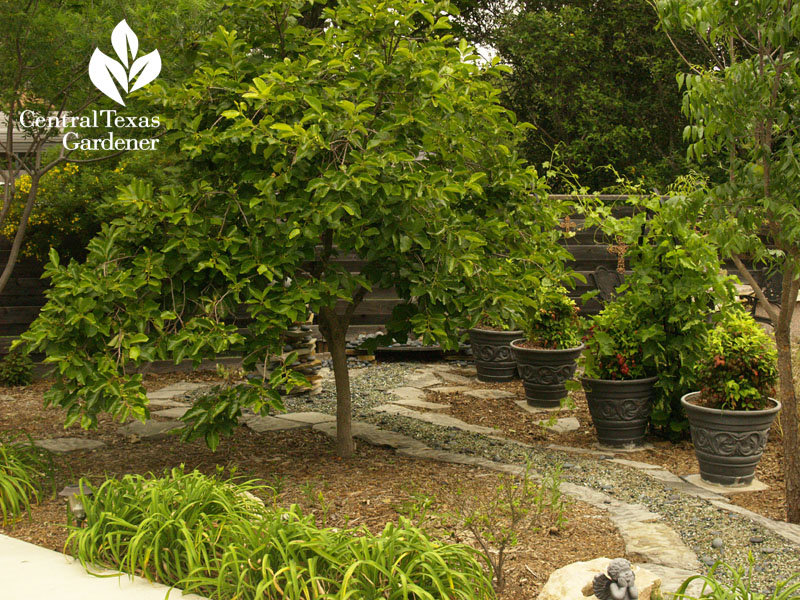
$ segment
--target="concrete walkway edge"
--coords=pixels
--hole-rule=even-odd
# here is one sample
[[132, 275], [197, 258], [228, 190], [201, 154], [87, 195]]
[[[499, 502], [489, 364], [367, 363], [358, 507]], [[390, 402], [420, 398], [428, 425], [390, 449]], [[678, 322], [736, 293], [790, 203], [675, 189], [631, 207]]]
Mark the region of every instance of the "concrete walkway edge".
[[181, 590], [150, 582], [143, 578], [119, 574], [112, 571], [98, 570], [103, 576], [92, 575], [86, 571], [79, 561], [60, 553], [0, 534], [0, 577], [3, 587], [3, 598], [9, 600], [41, 600], [53, 598], [60, 600], [106, 600], [111, 597], [121, 600], [204, 600], [201, 596], [190, 594], [184, 595]]

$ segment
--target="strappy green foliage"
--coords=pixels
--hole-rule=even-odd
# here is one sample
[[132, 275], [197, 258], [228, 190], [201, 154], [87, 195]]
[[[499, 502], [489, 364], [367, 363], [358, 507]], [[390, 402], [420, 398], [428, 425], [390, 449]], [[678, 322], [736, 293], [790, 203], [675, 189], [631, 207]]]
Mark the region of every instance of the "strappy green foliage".
[[3, 524], [15, 519], [41, 499], [45, 482], [53, 473], [51, 457], [43, 450], [34, 446], [30, 439], [23, 441], [5, 436], [0, 436], [0, 517]]
[[477, 599], [494, 597], [490, 583], [483, 573], [476, 550], [461, 544], [445, 545], [432, 540], [406, 520], [387, 524], [380, 536], [364, 530], [339, 530], [317, 527], [311, 516], [304, 515], [296, 504], [287, 509], [263, 506], [251, 493], [272, 495], [272, 489], [251, 482], [241, 482], [175, 469], [160, 478], [132, 475], [106, 481], [94, 491], [94, 497], [85, 497], [87, 528], [73, 530], [67, 544], [84, 565], [105, 566], [136, 574], [215, 599], [347, 599]]
[[[753, 584], [751, 576], [755, 558], [750, 554], [749, 559], [749, 568], [736, 568], [726, 563], [719, 561], [715, 563], [706, 575], [698, 575], [690, 577], [679, 587], [674, 596], [674, 600], [800, 600], [800, 574], [796, 574], [787, 580], [778, 582], [770, 592], [761, 593], [753, 589]], [[703, 582], [703, 586], [699, 596], [689, 595], [687, 591], [689, 585], [697, 581]]]

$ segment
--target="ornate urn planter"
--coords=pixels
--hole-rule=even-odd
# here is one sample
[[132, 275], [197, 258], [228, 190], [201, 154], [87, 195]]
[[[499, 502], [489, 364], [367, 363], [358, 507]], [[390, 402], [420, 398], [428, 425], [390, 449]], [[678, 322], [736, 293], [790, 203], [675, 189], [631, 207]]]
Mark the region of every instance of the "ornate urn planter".
[[775, 417], [781, 409], [781, 403], [774, 399], [769, 399], [773, 406], [767, 409], [741, 411], [725, 410], [703, 407], [694, 403], [699, 397], [700, 392], [693, 392], [682, 397], [681, 402], [689, 419], [691, 435], [699, 465], [701, 478], [709, 482], [724, 485], [744, 485], [752, 482], [757, 464], [760, 460], [767, 442], [770, 428]]
[[517, 339], [524, 333], [520, 330], [502, 331], [475, 328], [468, 331], [473, 356], [475, 361], [478, 380], [485, 382], [500, 382], [511, 381], [517, 374], [516, 364], [510, 350], [511, 341]]
[[613, 380], [581, 378], [592, 420], [595, 427], [599, 443], [604, 446], [615, 447], [634, 447], [642, 444], [646, 433], [652, 406], [654, 386], [658, 379], [657, 377], [629, 380]]
[[576, 362], [585, 347], [583, 344], [574, 348], [552, 350], [548, 349], [529, 349], [519, 345], [527, 340], [517, 339], [511, 342], [511, 350], [516, 361], [518, 372], [523, 381], [527, 403], [532, 406], [548, 408], [559, 407], [562, 399], [566, 397], [568, 392], [564, 384], [575, 375], [576, 368]]

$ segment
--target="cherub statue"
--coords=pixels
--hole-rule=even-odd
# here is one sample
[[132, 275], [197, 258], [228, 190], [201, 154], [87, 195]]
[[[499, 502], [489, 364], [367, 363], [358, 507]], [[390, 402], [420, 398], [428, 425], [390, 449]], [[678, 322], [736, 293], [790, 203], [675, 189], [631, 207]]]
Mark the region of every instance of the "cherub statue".
[[635, 576], [629, 561], [625, 559], [619, 558], [611, 561], [607, 569], [607, 574], [598, 574], [593, 581], [593, 588], [595, 596], [600, 600], [637, 600], [639, 596], [637, 588], [635, 584]]

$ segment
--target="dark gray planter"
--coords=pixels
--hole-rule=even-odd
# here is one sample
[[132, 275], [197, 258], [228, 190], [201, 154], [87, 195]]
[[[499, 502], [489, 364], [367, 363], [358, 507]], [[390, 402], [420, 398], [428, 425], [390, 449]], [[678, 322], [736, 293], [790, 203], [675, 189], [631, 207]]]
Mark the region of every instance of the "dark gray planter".
[[752, 482], [757, 464], [760, 460], [767, 442], [771, 424], [781, 408], [781, 404], [777, 400], [770, 398], [774, 406], [768, 409], [752, 411], [738, 411], [714, 409], [698, 406], [691, 402], [699, 397], [700, 392], [693, 392], [682, 397], [681, 402], [689, 419], [691, 435], [699, 465], [701, 478], [709, 482], [724, 485], [743, 485]]
[[485, 382], [501, 382], [510, 381], [517, 376], [516, 364], [511, 354], [510, 343], [521, 336], [523, 332], [519, 330], [505, 331], [498, 331], [475, 328], [468, 331], [473, 356], [475, 361], [478, 380]]
[[629, 447], [640, 446], [644, 441], [652, 406], [654, 387], [658, 377], [622, 381], [586, 378], [581, 378], [588, 405], [596, 431], [599, 443], [604, 446], [615, 447]]
[[527, 341], [523, 339], [516, 339], [511, 344], [511, 350], [516, 361], [519, 374], [523, 381], [527, 402], [530, 406], [551, 408], [560, 406], [561, 400], [567, 396], [568, 392], [565, 386], [566, 381], [573, 377], [576, 369], [576, 362], [584, 348], [583, 344], [575, 348], [555, 350], [537, 349], [529, 349], [521, 347], [515, 344]]

